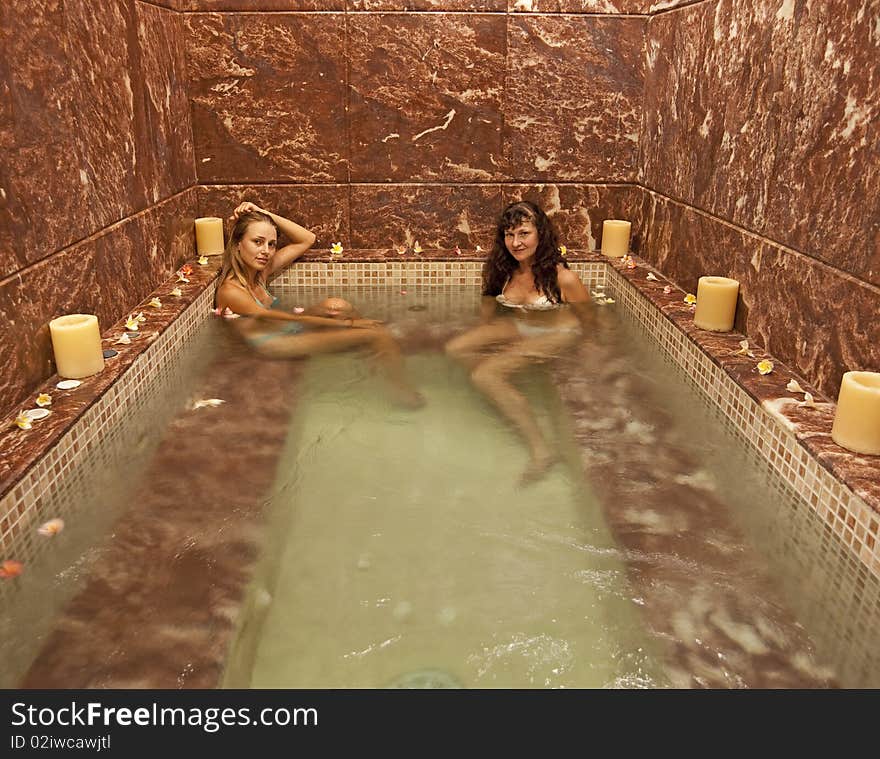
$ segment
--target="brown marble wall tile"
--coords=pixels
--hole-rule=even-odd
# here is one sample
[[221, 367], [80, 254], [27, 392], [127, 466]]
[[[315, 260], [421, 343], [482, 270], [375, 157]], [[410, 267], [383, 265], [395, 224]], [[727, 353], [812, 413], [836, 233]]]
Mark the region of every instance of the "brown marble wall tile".
[[[590, 13], [611, 15], [616, 14], [645, 14], [654, 10], [654, 6], [665, 6], [671, 3], [657, 3], [650, 0], [507, 0], [507, 11], [513, 13], [526, 13], [530, 12], [547, 13]], [[686, 2], [691, 0], [677, 0], [677, 2]]]
[[760, 0], [752, 4], [720, 0], [654, 16], [649, 23], [646, 124], [643, 146], [644, 180], [649, 187], [708, 211], [866, 280], [880, 284], [880, 136], [880, 60], [876, 55], [877, 0], [835, 0], [812, 4]]
[[790, 249], [782, 247], [680, 203], [652, 193], [646, 245], [640, 254], [682, 287], [695, 294], [700, 275], [725, 275], [740, 281], [741, 294], [735, 329], [748, 335], [750, 339], [781, 360], [832, 399], [836, 399], [842, 374], [850, 370], [872, 370], [880, 366], [880, 289]]
[[192, 132], [186, 88], [187, 80], [183, 16], [138, 1], [136, 5], [138, 35], [139, 65], [145, 93], [145, 108], [153, 170], [147, 185], [148, 201], [154, 202], [174, 194], [196, 182]]
[[598, 250], [601, 245], [602, 222], [606, 219], [624, 219], [632, 222], [631, 249], [636, 254], [640, 250], [646, 233], [645, 222], [645, 207], [646, 193], [639, 187], [631, 185], [534, 184], [504, 186], [503, 204], [525, 199], [538, 203], [553, 220], [560, 237], [560, 243], [573, 250]]
[[14, 9], [10, 3], [0, 3], [0, 63], [3, 67], [8, 98], [4, 98], [3, 154], [1, 161], [4, 201], [2, 243], [0, 247], [0, 278], [87, 234], [91, 225], [90, 210], [83, 192], [74, 120], [73, 73], [68, 61], [68, 40], [63, 2], [25, 0]]
[[499, 185], [422, 185], [379, 184], [375, 185], [353, 185], [351, 189], [351, 244], [353, 248], [409, 248], [417, 241], [424, 249], [437, 248], [453, 249], [457, 246], [472, 250], [479, 244], [485, 251], [491, 245], [495, 220], [501, 208], [501, 190]]
[[361, 182], [384, 181], [491, 181], [503, 178], [501, 101], [505, 61], [505, 17], [501, 15], [458, 15], [356, 14], [349, 17], [351, 180]]
[[86, 198], [90, 221], [89, 232], [99, 229], [147, 206], [147, 184], [155, 169], [147, 128], [141, 75], [133, 64], [138, 46], [134, 4], [128, 0], [109, 0], [100, 4], [85, 0], [65, 0], [64, 7], [69, 44], [67, 62], [72, 71], [74, 126], [79, 159], [80, 182], [75, 188], [62, 188], [64, 192], [81, 192]]
[[289, 12], [327, 10], [346, 10], [346, 0], [178, 0], [181, 6], [180, 10], [194, 12], [227, 12], [231, 11], [246, 12]]
[[591, 16], [511, 16], [508, 25], [508, 71], [504, 89], [505, 153], [509, 175], [517, 181], [631, 181], [636, 178], [644, 80], [644, 41], [646, 18], [602, 18]]
[[314, 232], [317, 238], [314, 248], [328, 248], [334, 242], [342, 242], [345, 248], [351, 248], [349, 229], [349, 188], [345, 185], [211, 185], [198, 187], [198, 216], [216, 216], [227, 219], [238, 204], [244, 201], [251, 201], [263, 208], [291, 219]]
[[0, 84], [8, 96], [0, 113], [0, 136], [5, 155], [0, 175], [0, 277], [6, 276], [104, 228], [191, 184], [194, 177], [188, 109], [181, 91], [182, 62], [180, 51], [180, 19], [172, 11], [134, 0], [114, 0], [104, 3], [23, 0], [13, 11], [6, 3], [0, 10], [0, 41], [3, 51]]
[[192, 221], [195, 203], [195, 188], [51, 256], [15, 275], [0, 281], [0, 318], [7, 326], [0, 341], [0, 396], [4, 413], [54, 372], [48, 321], [66, 313], [92, 313], [98, 316], [102, 329], [116, 321], [170, 275], [181, 261], [192, 256]]
[[340, 181], [348, 180], [345, 109], [345, 18], [339, 14], [194, 14], [186, 16], [189, 84], [198, 177], [201, 182]]
[[458, 12], [505, 12], [508, 0], [348, 0], [348, 9], [352, 11], [435, 11]]

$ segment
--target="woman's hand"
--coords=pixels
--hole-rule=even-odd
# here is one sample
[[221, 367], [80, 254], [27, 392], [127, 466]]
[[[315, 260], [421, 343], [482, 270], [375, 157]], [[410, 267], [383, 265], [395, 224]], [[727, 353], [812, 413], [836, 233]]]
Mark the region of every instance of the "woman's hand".
[[266, 211], [255, 204], [251, 202], [246, 201], [237, 206], [233, 212], [232, 216], [230, 218], [233, 222], [237, 220], [240, 215], [251, 212], [255, 212], [266, 213]]

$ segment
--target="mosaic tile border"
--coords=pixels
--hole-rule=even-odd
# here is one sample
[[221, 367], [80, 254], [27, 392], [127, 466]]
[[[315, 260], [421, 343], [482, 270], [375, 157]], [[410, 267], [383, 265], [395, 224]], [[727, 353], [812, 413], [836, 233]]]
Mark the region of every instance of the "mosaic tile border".
[[[116, 471], [122, 466], [130, 466], [132, 445], [142, 434], [140, 427], [119, 423], [125, 418], [131, 419], [136, 411], [154, 406], [158, 397], [182, 382], [192, 361], [181, 360], [182, 350], [205, 320], [213, 299], [214, 287], [209, 285], [151, 340], [147, 335], [132, 341], [132, 346], [142, 339], [145, 343], [136, 356], [103, 391], [91, 390], [100, 394], [76, 415], [71, 424], [0, 500], [0, 550], [3, 558], [30, 563], [50, 542], [37, 534], [36, 527], [49, 518], [65, 518], [80, 500], [83, 484], [103, 477], [102, 473]], [[53, 388], [57, 375], [38, 391], [50, 392], [56, 399], [64, 393]], [[121, 332], [121, 325], [106, 332], [103, 341], [106, 348], [110, 340], [106, 335]], [[0, 595], [6, 584], [0, 582]], [[23, 434], [12, 430], [11, 435]]]
[[[824, 467], [802, 444], [784, 420], [761, 405], [723, 368], [645, 295], [635, 283], [626, 279], [613, 265], [609, 265], [607, 287], [626, 315], [632, 318], [657, 342], [667, 359], [679, 369], [681, 375], [708, 403], [725, 428], [731, 432], [748, 448], [756, 452], [767, 471], [782, 479], [829, 527], [857, 559], [875, 575], [880, 577], [880, 514]], [[683, 291], [674, 288], [683, 299]]]
[[[875, 575], [880, 576], [880, 513], [832, 474], [778, 414], [771, 413], [743, 388], [743, 379], [722, 368], [674, 318], [642, 283], [635, 284], [621, 267], [596, 253], [574, 253], [568, 261], [589, 288], [604, 287], [617, 299], [623, 311], [636, 319], [695, 388], [718, 412], [720, 422], [760, 456], [768, 471], [782, 478], [820, 517], [858, 560]], [[41, 543], [32, 528], [51, 515], [44, 512], [48, 494], [74, 486], [82, 478], [69, 474], [91, 454], [90, 471], [113, 463], [95, 455], [97, 439], [121, 434], [115, 422], [127, 410], [141, 406], [172, 373], [180, 347], [190, 338], [209, 312], [219, 260], [200, 272], [194, 278], [202, 291], [165, 326], [111, 385], [99, 392], [97, 401], [85, 405], [56, 440], [46, 442], [41, 456], [9, 487], [0, 501], [0, 546], [4, 557], [30, 561]], [[336, 288], [346, 286], [479, 287], [482, 257], [470, 255], [450, 260], [449, 254], [420, 257], [410, 255], [388, 259], [394, 252], [366, 251], [362, 257], [351, 254], [339, 261], [326, 253], [313, 254], [275, 279], [272, 285], [282, 290], [295, 287]], [[154, 293], [165, 298], [177, 282], [171, 280]], [[661, 287], [668, 282], [657, 271], [658, 281], [652, 287]], [[680, 300], [682, 291], [676, 288], [672, 299]], [[15, 557], [8, 555], [15, 541]], [[641, 272], [649, 270], [638, 261]]]

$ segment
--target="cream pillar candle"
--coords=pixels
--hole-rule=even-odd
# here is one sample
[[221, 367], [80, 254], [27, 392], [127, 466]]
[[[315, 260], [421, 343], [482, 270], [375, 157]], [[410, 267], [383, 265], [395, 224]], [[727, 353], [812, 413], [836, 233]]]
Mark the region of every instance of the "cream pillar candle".
[[72, 314], [53, 319], [49, 324], [51, 337], [58, 375], [65, 378], [80, 379], [100, 372], [105, 367], [97, 316], [84, 314]]
[[205, 217], [195, 219], [195, 230], [197, 251], [199, 255], [218, 255], [224, 252], [224, 243], [223, 220], [217, 217]]
[[857, 453], [873, 455], [880, 455], [880, 372], [851, 371], [844, 374], [841, 383], [831, 435], [835, 443]]
[[611, 257], [621, 257], [628, 254], [631, 229], [631, 223], [628, 221], [610, 219], [603, 221], [603, 226], [601, 246], [601, 252], [605, 255]]
[[697, 296], [696, 309], [694, 315], [694, 325], [701, 329], [724, 332], [733, 328], [739, 284], [736, 280], [718, 276], [704, 276], [699, 278]]

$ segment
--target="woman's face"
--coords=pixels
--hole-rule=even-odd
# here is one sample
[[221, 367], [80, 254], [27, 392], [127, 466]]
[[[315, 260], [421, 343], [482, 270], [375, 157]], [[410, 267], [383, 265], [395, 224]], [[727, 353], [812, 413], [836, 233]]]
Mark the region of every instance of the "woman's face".
[[504, 236], [505, 245], [509, 253], [520, 263], [528, 261], [535, 255], [538, 245], [538, 233], [535, 225], [531, 220], [526, 220], [506, 230]]
[[239, 249], [242, 260], [247, 267], [260, 272], [267, 267], [276, 249], [277, 239], [277, 234], [273, 225], [265, 221], [259, 221], [249, 224], [239, 244]]

